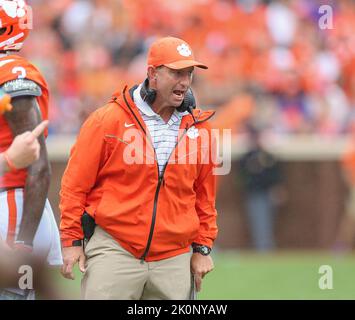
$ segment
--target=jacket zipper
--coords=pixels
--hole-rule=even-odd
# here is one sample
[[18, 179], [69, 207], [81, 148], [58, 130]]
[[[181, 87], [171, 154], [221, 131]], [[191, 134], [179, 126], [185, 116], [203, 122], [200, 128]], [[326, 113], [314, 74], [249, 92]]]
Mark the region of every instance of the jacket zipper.
[[145, 130], [141, 123], [137, 117], [134, 113], [125, 97], [125, 91], [123, 95], [126, 104], [140, 126], [153, 148], [155, 156], [155, 159], [157, 163], [158, 175], [158, 183], [155, 194], [154, 199], [152, 218], [149, 235], [144, 253], [140, 258], [142, 264], [143, 264], [148, 253], [150, 248], [153, 235], [155, 226], [156, 218], [156, 214], [159, 194], [162, 182], [164, 181], [164, 174], [169, 161], [171, 156], [178, 145], [187, 132], [190, 127], [198, 123], [199, 122], [195, 120], [193, 124], [190, 126], [186, 125], [184, 132], [181, 136], [179, 140], [178, 140], [167, 161], [163, 168], [161, 175], [159, 169], [159, 165], [155, 149], [153, 143], [149, 139]]
[[[165, 165], [164, 165], [161, 175], [159, 172], [159, 176], [158, 185], [155, 194], [154, 201], [152, 219], [149, 236], [148, 239], [145, 251], [144, 252], [140, 259], [142, 264], [144, 261], [149, 251], [154, 231], [156, 219], [157, 204], [160, 190], [162, 182], [164, 184], [165, 184], [164, 179], [164, 174], [169, 161], [171, 156], [174, 152], [179, 143], [185, 135], [189, 128], [190, 127], [186, 127], [184, 132], [181, 136], [179, 140], [177, 142], [174, 148], [170, 154], [168, 159]], [[158, 172], [159, 170], [159, 163], [158, 165]]]

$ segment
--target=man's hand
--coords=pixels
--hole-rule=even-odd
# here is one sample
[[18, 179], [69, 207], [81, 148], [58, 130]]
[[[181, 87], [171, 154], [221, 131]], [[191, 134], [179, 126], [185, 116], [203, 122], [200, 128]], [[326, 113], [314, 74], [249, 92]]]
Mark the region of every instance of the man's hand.
[[73, 246], [71, 247], [66, 247], [62, 249], [63, 259], [63, 265], [61, 269], [61, 273], [65, 278], [74, 280], [75, 279], [73, 271], [74, 264], [75, 265], [78, 261], [80, 270], [83, 274], [85, 271], [85, 263], [86, 259], [85, 255], [81, 246]]
[[7, 155], [12, 164], [18, 169], [26, 168], [39, 158], [40, 152], [40, 145], [37, 139], [43, 132], [48, 125], [48, 121], [43, 121], [32, 131], [27, 131], [15, 137], [14, 141], [6, 152]]
[[201, 291], [201, 286], [202, 280], [207, 273], [213, 270], [214, 266], [213, 261], [210, 255], [204, 256], [199, 253], [194, 253], [191, 258], [191, 271], [194, 275], [195, 279], [195, 283], [197, 292]]

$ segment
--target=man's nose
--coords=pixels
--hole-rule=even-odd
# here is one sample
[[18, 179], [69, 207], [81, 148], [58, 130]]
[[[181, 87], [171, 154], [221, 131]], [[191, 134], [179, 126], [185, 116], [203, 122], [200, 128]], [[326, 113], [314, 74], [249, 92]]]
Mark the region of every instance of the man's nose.
[[180, 79], [180, 84], [186, 86], [184, 87], [189, 87], [191, 83], [191, 75], [187, 73], [183, 75], [182, 75]]

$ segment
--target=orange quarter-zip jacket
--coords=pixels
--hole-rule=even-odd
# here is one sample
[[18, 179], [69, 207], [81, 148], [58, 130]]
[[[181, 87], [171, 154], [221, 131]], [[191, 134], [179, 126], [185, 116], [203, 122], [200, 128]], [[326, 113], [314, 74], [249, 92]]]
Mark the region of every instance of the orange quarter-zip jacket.
[[85, 210], [94, 218], [96, 223], [118, 241], [120, 245], [137, 258], [147, 261], [155, 261], [175, 256], [189, 251], [191, 243], [194, 242], [212, 247], [217, 234], [215, 199], [216, 193], [216, 178], [212, 171], [215, 167], [214, 158], [216, 145], [211, 136], [211, 129], [207, 121], [215, 112], [209, 111], [193, 110], [194, 117], [188, 114], [182, 118], [177, 145], [171, 154], [168, 162], [160, 175], [154, 149], [151, 142], [147, 128], [130, 94], [134, 89], [128, 90], [126, 86], [121, 93], [115, 94], [108, 104], [92, 113], [82, 127], [76, 142], [71, 151], [70, 158], [62, 180], [60, 195], [61, 222], [60, 227], [62, 246], [71, 246], [73, 240], [84, 239], [81, 227], [81, 217]]

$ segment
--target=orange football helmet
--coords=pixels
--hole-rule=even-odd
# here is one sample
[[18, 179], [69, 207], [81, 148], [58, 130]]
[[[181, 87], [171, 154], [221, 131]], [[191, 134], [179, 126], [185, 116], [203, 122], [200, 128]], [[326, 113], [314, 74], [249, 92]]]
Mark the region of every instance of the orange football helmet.
[[19, 51], [22, 47], [24, 41], [27, 37], [32, 26], [32, 13], [31, 9], [24, 0], [0, 0], [0, 52], [13, 51]]

